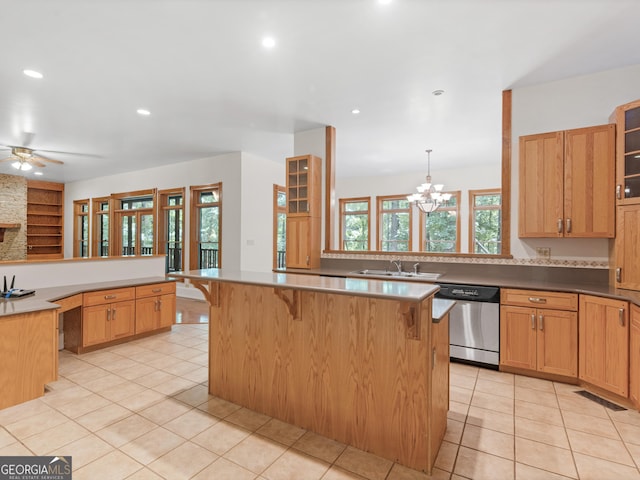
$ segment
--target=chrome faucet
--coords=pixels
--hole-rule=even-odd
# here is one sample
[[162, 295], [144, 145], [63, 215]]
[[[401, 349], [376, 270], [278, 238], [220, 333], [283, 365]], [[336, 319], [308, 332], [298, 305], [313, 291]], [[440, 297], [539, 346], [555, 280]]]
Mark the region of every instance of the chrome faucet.
[[419, 263], [415, 263], [414, 265], [413, 263], [413, 272], [414, 274], [418, 274], [419, 273], [419, 269], [420, 265]]
[[390, 260], [390, 263], [396, 267], [398, 273], [402, 273], [402, 264], [401, 260], [397, 259], [398, 260]]

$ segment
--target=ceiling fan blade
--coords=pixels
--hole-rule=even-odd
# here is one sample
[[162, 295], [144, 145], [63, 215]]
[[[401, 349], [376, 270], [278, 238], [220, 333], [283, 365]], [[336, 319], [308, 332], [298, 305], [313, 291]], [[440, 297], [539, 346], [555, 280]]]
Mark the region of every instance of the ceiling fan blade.
[[2, 163], [11, 161], [15, 161], [17, 159], [14, 157], [6, 157], [8, 158], [0, 159], [0, 163]]
[[34, 151], [41, 152], [54, 153], [67, 155], [71, 155], [82, 156], [91, 157], [102, 158], [102, 155], [88, 153], [78, 152], [59, 151], [43, 149], [34, 149]]
[[59, 160], [53, 159], [39, 155], [31, 157], [31, 160], [34, 160], [48, 162], [56, 164], [62, 165], [65, 163], [64, 162]]
[[43, 163], [39, 161], [42, 158], [33, 157], [26, 162], [39, 167], [46, 167], [46, 164]]

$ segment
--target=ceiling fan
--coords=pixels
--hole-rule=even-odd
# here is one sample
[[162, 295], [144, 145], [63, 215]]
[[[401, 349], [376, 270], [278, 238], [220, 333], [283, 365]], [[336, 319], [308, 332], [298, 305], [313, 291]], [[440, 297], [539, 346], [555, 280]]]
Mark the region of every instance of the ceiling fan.
[[0, 163], [13, 161], [12, 166], [19, 170], [29, 170], [34, 166], [41, 167], [45, 167], [46, 163], [50, 163], [62, 165], [65, 163], [62, 161], [46, 157], [35, 153], [37, 150], [22, 146], [18, 146], [0, 145], [0, 149], [10, 149], [12, 154], [8, 157], [0, 160]]

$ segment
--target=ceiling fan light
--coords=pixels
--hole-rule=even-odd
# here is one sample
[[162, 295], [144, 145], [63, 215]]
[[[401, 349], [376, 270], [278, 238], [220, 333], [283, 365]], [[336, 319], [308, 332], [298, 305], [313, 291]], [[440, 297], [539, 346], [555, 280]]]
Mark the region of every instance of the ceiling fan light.
[[26, 171], [31, 170], [32, 166], [28, 163], [20, 161], [16, 161], [11, 164], [12, 167], [19, 170]]

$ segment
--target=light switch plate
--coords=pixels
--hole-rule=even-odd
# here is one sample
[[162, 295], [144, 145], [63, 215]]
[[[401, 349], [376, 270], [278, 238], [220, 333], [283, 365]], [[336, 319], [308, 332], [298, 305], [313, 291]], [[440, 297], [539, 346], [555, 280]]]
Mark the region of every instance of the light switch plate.
[[550, 259], [551, 254], [550, 253], [550, 248], [548, 247], [538, 247], [537, 246], [536, 251], [537, 258], [542, 259]]

